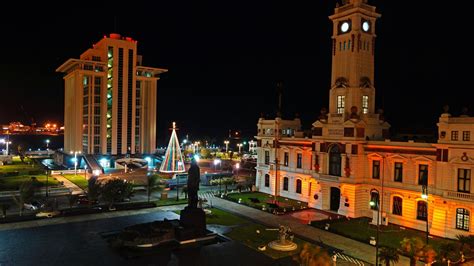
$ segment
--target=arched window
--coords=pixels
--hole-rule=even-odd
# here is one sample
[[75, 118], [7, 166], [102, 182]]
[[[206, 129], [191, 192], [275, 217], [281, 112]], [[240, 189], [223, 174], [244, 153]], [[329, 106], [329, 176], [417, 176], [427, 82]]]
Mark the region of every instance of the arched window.
[[302, 181], [299, 179], [297, 179], [296, 184], [296, 193], [301, 194], [302, 192]]
[[427, 206], [427, 202], [421, 200], [417, 202], [417, 219], [420, 220], [426, 221], [427, 219], [427, 211], [428, 213]]
[[469, 231], [470, 214], [469, 210], [461, 208], [458, 208], [456, 211], [456, 228], [462, 230]]
[[374, 210], [378, 210], [379, 208], [379, 193], [376, 191], [372, 191], [370, 196], [370, 204], [369, 204], [371, 209]]
[[393, 198], [392, 214], [397, 215], [402, 215], [402, 204], [403, 202], [401, 197], [395, 196]]
[[289, 179], [288, 177], [284, 177], [283, 182], [283, 189], [284, 191], [288, 191], [289, 189], [288, 190], [289, 183]]
[[330, 148], [329, 155], [329, 174], [335, 176], [341, 176], [341, 152], [338, 145], [334, 145]]
[[267, 174], [265, 176], [265, 187], [269, 187], [270, 185], [270, 176], [271, 175]]

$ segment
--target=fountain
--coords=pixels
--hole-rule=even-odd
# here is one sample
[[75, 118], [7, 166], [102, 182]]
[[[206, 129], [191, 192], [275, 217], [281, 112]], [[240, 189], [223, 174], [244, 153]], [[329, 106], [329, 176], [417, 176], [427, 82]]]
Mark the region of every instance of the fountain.
[[278, 239], [273, 241], [268, 244], [269, 247], [275, 250], [282, 251], [292, 251], [297, 249], [297, 244], [292, 241], [294, 237], [293, 233], [291, 231], [290, 227], [286, 226], [280, 225], [279, 229], [265, 229], [268, 230], [278, 230], [279, 234], [279, 235]]

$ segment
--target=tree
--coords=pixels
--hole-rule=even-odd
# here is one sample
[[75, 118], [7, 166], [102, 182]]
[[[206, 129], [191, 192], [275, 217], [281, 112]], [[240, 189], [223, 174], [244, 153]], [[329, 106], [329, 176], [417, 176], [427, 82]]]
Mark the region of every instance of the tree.
[[77, 195], [73, 195], [71, 191], [71, 193], [67, 195], [70, 209], [72, 209], [73, 206], [77, 201], [79, 197]]
[[211, 155], [210, 150], [205, 148], [201, 148], [200, 151], [201, 158], [207, 159], [211, 157]]
[[10, 207], [10, 205], [6, 203], [0, 203], [0, 207], [2, 211], [2, 217], [5, 218], [6, 218], [7, 211]]
[[182, 194], [184, 194], [185, 198], [186, 199], [187, 199], [188, 193], [188, 188], [186, 185], [182, 187]]
[[398, 264], [399, 258], [398, 250], [394, 248], [388, 247], [382, 247], [379, 251], [379, 257], [382, 262], [386, 262], [385, 263], [386, 266], [390, 266], [393, 262], [393, 266], [394, 265]]
[[13, 198], [15, 202], [18, 206], [20, 210], [20, 216], [22, 216], [24, 208], [24, 204], [31, 201], [33, 199], [35, 191], [35, 188], [37, 184], [35, 184], [35, 179], [32, 178], [32, 180], [23, 182], [20, 186], [19, 190], [19, 194], [18, 197], [14, 195], [13, 194]]
[[159, 176], [157, 175], [151, 175], [147, 177], [147, 192], [148, 202], [150, 202], [150, 198], [153, 191], [161, 191], [163, 188], [163, 186], [159, 184]]
[[293, 256], [293, 260], [297, 262], [297, 265], [304, 266], [328, 266], [332, 265], [332, 261], [330, 257], [326, 251], [322, 249], [318, 246], [314, 247], [312, 247], [307, 243], [305, 243], [300, 253]]
[[472, 254], [474, 251], [474, 235], [468, 235], [470, 236], [462, 235], [457, 235], [456, 237], [460, 243], [461, 245], [461, 251], [465, 254]]
[[89, 205], [90, 205], [98, 200], [101, 193], [101, 186], [97, 179], [97, 177], [93, 177], [88, 180], [87, 196], [89, 201]]
[[402, 254], [410, 258], [410, 266], [415, 266], [417, 262], [421, 259], [426, 257], [427, 258], [432, 256], [434, 251], [430, 246], [425, 246], [423, 241], [419, 238], [415, 237], [411, 238], [405, 238], [400, 242]]
[[438, 257], [439, 261], [449, 261], [447, 260], [453, 261], [457, 261], [460, 259], [461, 255], [460, 256], [460, 251], [462, 244], [447, 242], [449, 243], [444, 243], [439, 246], [439, 252]]
[[109, 211], [113, 206], [115, 202], [125, 201], [123, 200], [132, 196], [133, 189], [133, 185], [125, 180], [119, 179], [111, 179], [104, 184], [101, 189], [102, 198], [109, 204]]
[[223, 185], [225, 186], [225, 190], [224, 194], [227, 194], [228, 186], [229, 185], [231, 185], [235, 183], [235, 178], [233, 177], [222, 177], [224, 178], [219, 178], [211, 180], [210, 183], [212, 185]]
[[24, 154], [24, 150], [22, 145], [18, 145], [17, 147], [17, 151], [19, 156], [22, 163], [24, 163], [24, 158], [25, 158]]

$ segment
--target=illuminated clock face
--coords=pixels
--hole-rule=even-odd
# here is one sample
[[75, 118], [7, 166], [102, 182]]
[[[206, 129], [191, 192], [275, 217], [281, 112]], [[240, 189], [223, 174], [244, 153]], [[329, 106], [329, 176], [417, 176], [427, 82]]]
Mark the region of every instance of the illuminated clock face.
[[350, 28], [350, 24], [347, 22], [343, 22], [341, 25], [341, 32], [345, 33], [348, 32], [349, 28]]
[[364, 32], [368, 32], [370, 29], [370, 23], [368, 21], [364, 21], [362, 25], [362, 28]]

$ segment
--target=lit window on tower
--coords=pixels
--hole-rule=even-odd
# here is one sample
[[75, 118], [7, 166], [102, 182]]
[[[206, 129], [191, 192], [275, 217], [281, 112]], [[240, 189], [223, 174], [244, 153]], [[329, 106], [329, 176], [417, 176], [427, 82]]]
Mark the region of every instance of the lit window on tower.
[[363, 114], [368, 114], [369, 110], [369, 96], [365, 95], [362, 98], [362, 104]]
[[337, 112], [338, 114], [342, 114], [344, 113], [345, 105], [345, 96], [337, 96]]

